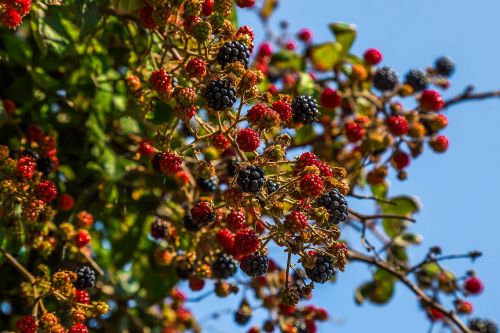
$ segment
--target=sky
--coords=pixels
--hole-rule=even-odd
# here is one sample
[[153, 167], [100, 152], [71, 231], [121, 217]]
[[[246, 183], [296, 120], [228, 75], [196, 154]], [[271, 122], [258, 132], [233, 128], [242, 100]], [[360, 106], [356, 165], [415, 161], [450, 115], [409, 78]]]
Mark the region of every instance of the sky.
[[[428, 150], [409, 167], [409, 178], [403, 182], [392, 179], [390, 194], [410, 194], [418, 196], [424, 207], [417, 216], [418, 222], [411, 230], [423, 234], [424, 242], [411, 251], [413, 262], [423, 257], [430, 246], [440, 244], [445, 254], [461, 254], [477, 248], [485, 254], [474, 264], [467, 260], [449, 261], [444, 264], [460, 274], [473, 267], [486, 285], [482, 295], [469, 298], [475, 309], [475, 316], [500, 319], [500, 223], [497, 190], [500, 186], [500, 150], [498, 146], [498, 125], [500, 121], [500, 98], [486, 101], [462, 103], [448, 110], [449, 126], [443, 133], [449, 137], [450, 147], [446, 154], [436, 154]], [[469, 84], [473, 84], [478, 92], [500, 89], [500, 45], [498, 38], [500, 31], [500, 0], [480, 0], [473, 2], [462, 0], [421, 0], [417, 2], [397, 0], [355, 0], [347, 1], [325, 0], [282, 0], [273, 20], [275, 27], [282, 18], [290, 23], [290, 31], [297, 31], [304, 27], [312, 28], [316, 42], [333, 39], [327, 24], [334, 22], [355, 23], [358, 29], [358, 36], [352, 50], [356, 54], [362, 54], [365, 49], [376, 46], [384, 55], [383, 65], [393, 66], [402, 76], [408, 69], [427, 67], [440, 55], [452, 56], [457, 65], [451, 88], [443, 94], [448, 97], [458, 94]], [[412, 333], [427, 332], [429, 325], [424, 313], [419, 310], [414, 296], [401, 284], [397, 285], [395, 296], [387, 306], [376, 306], [368, 303], [360, 307], [353, 301], [354, 289], [371, 276], [368, 268], [359, 262], [348, 265], [345, 273], [341, 273], [336, 284], [322, 286], [315, 291], [314, 303], [327, 308], [333, 319], [319, 327], [319, 332], [355, 333], [359, 332]], [[222, 300], [210, 298], [203, 302], [190, 305], [197, 315], [205, 323], [208, 314], [216, 310], [234, 309], [240, 300], [237, 296]], [[245, 332], [249, 325], [244, 328], [234, 326], [232, 315], [223, 315], [216, 320], [206, 322], [206, 332]], [[258, 40], [263, 36], [256, 15], [248, 11], [239, 11], [239, 24], [253, 26]], [[370, 213], [370, 207], [351, 199], [349, 203]], [[255, 316], [262, 318], [262, 311]]]

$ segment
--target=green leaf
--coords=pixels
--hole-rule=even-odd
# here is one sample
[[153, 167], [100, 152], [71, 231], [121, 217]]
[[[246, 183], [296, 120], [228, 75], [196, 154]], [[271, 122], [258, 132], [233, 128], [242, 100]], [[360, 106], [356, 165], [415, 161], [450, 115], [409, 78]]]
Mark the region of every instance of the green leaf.
[[160, 101], [155, 104], [154, 111], [149, 113], [146, 118], [152, 121], [153, 123], [158, 124], [163, 124], [169, 122], [174, 117], [173, 110], [172, 106], [168, 104], [161, 101]]
[[392, 297], [394, 293], [394, 282], [387, 279], [386, 280], [374, 281], [368, 282], [362, 285], [359, 292], [362, 297], [367, 299], [371, 302], [377, 304], [384, 304], [388, 302]]
[[337, 42], [329, 42], [314, 46], [311, 50], [311, 60], [315, 69], [318, 71], [327, 71], [331, 70], [337, 63], [341, 61], [342, 57], [342, 45]]
[[16, 37], [16, 35], [12, 34], [7, 34], [2, 37], [8, 56], [10, 60], [20, 64], [28, 64], [31, 60], [33, 54], [25, 39]]
[[316, 137], [316, 134], [314, 130], [313, 126], [304, 126], [295, 131], [297, 132], [296, 133], [294, 137], [294, 143], [297, 145], [301, 145], [307, 142], [308, 142]]
[[[382, 212], [385, 214], [396, 215], [404, 217], [411, 217], [415, 213], [419, 211], [421, 205], [416, 197], [406, 196], [402, 195], [390, 199], [392, 204], [381, 203]], [[387, 235], [391, 238], [393, 238], [401, 234], [401, 233], [411, 222], [407, 221], [403, 219], [393, 218], [387, 218], [382, 221], [382, 224]]]
[[77, 16], [77, 21], [80, 28], [80, 40], [82, 40], [92, 32], [93, 32], [96, 27], [102, 16], [100, 12], [96, 1], [90, 0], [76, 0], [75, 5]]
[[313, 96], [317, 95], [317, 90], [314, 79], [308, 73], [304, 73], [302, 71], [299, 75], [299, 79], [297, 85], [297, 91], [299, 95], [308, 95]]
[[299, 71], [303, 70], [304, 66], [304, 59], [297, 53], [290, 50], [281, 50], [273, 55], [271, 59], [271, 65], [279, 69], [291, 69]]
[[356, 26], [352, 24], [342, 23], [334, 23], [329, 25], [330, 30], [332, 31], [335, 36], [336, 40], [342, 47], [342, 52], [345, 56], [352, 46], [356, 37], [357, 31]]
[[231, 13], [229, 17], [229, 20], [232, 24], [235, 29], [238, 29], [238, 17], [235, 4], [233, 5], [231, 9]]
[[375, 198], [383, 199], [387, 197], [388, 191], [388, 187], [386, 183], [384, 182], [379, 184], [374, 185], [370, 185], [370, 189], [372, 193]]

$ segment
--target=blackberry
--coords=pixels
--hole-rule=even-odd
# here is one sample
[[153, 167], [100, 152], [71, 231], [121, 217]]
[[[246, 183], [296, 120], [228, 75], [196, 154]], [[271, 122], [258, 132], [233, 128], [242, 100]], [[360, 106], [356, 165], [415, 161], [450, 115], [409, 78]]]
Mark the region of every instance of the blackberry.
[[305, 268], [306, 273], [307, 277], [313, 281], [321, 284], [326, 282], [331, 279], [335, 272], [332, 259], [330, 256], [323, 255], [319, 254], [315, 254], [315, 263], [312, 269]]
[[208, 179], [200, 178], [197, 180], [197, 184], [202, 191], [210, 193], [215, 192], [217, 188], [218, 184], [218, 178], [214, 176]]
[[224, 68], [227, 65], [231, 63], [238, 62], [242, 63], [247, 69], [250, 58], [250, 52], [248, 47], [246, 44], [236, 41], [230, 41], [221, 46], [218, 53], [217, 58], [218, 63]]
[[213, 276], [218, 279], [226, 279], [232, 276], [236, 273], [237, 267], [237, 262], [234, 257], [225, 253], [220, 254], [212, 265]]
[[273, 193], [278, 190], [279, 186], [278, 184], [272, 181], [267, 181], [266, 184], [266, 188], [269, 194], [272, 193]]
[[405, 79], [405, 83], [409, 85], [413, 88], [414, 92], [419, 92], [427, 88], [430, 82], [429, 78], [426, 73], [422, 71], [417, 69], [414, 69], [409, 71], [406, 75]]
[[250, 166], [240, 171], [239, 172], [237, 182], [241, 188], [243, 192], [252, 193], [258, 193], [264, 184], [265, 182], [264, 173], [263, 169], [257, 166]]
[[472, 331], [480, 333], [496, 333], [498, 332], [497, 325], [496, 323], [490, 320], [484, 319], [474, 318], [476, 319], [471, 319], [468, 326]]
[[455, 70], [455, 65], [453, 61], [448, 57], [439, 57], [435, 62], [435, 68], [438, 73], [444, 76], [448, 77], [452, 75]]
[[252, 312], [247, 312], [242, 310], [239, 310], [235, 312], [235, 320], [238, 324], [242, 325], [246, 325], [250, 320], [252, 316], [251, 313]]
[[262, 254], [251, 254], [241, 259], [240, 266], [241, 270], [251, 277], [257, 277], [263, 275], [267, 273], [269, 264], [269, 260], [267, 256]]
[[398, 75], [392, 68], [386, 66], [378, 69], [375, 74], [373, 78], [373, 84], [375, 88], [381, 91], [389, 91], [394, 89], [397, 85], [399, 80]]
[[54, 162], [50, 158], [46, 157], [42, 157], [37, 160], [37, 169], [43, 173], [43, 174], [47, 175], [51, 173], [54, 170], [55, 166]]
[[320, 114], [317, 103], [312, 96], [308, 96], [303, 95], [295, 98], [292, 103], [293, 117], [293, 121], [296, 123], [306, 124], [310, 124], [317, 120]]
[[95, 272], [89, 267], [88, 266], [84, 266], [75, 270], [77, 277], [76, 281], [74, 283], [76, 289], [81, 290], [94, 287], [96, 280]]
[[150, 231], [152, 237], [156, 239], [166, 238], [167, 234], [168, 228], [168, 223], [164, 220], [161, 219], [157, 219], [152, 223]]
[[202, 227], [203, 226], [196, 223], [195, 222], [191, 215], [186, 215], [184, 218], [184, 227], [189, 231], [194, 232], [199, 231]]
[[345, 221], [347, 217], [348, 213], [348, 204], [345, 198], [338, 189], [332, 189], [332, 190], [318, 198], [316, 202], [318, 206], [325, 207], [329, 213], [330, 221], [336, 224]]
[[236, 90], [229, 81], [223, 80], [217, 79], [219, 80], [213, 80], [209, 82], [206, 88], [204, 96], [207, 102], [207, 106], [217, 111], [223, 111], [233, 106], [236, 101]]
[[30, 157], [35, 160], [37, 160], [39, 159], [39, 155], [33, 150], [28, 148], [21, 152], [19, 157]]

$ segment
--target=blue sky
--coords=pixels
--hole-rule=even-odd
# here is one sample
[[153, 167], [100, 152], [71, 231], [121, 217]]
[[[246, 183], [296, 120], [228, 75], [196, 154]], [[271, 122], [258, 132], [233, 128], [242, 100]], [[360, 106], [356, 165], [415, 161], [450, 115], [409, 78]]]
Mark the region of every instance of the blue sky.
[[[403, 193], [417, 195], [424, 206], [418, 217], [418, 222], [412, 230], [424, 235], [424, 243], [412, 251], [413, 261], [422, 257], [430, 246], [440, 244], [445, 253], [464, 253], [472, 249], [482, 250], [485, 254], [473, 265], [467, 260], [446, 262], [446, 266], [462, 273], [473, 266], [485, 283], [483, 295], [468, 298], [474, 303], [476, 316], [500, 319], [500, 241], [500, 223], [497, 190], [500, 186], [500, 150], [498, 146], [498, 127], [500, 123], [500, 99], [460, 104], [447, 111], [450, 123], [444, 133], [450, 138], [450, 149], [446, 154], [438, 155], [429, 150], [409, 167], [409, 179], [403, 182], [392, 180], [391, 194]], [[317, 0], [312, 1], [282, 0], [273, 22], [277, 24], [282, 19], [288, 19], [291, 32], [307, 26], [314, 30], [314, 40], [321, 41], [332, 39], [326, 24], [333, 22], [355, 23], [358, 28], [358, 37], [353, 48], [354, 53], [361, 54], [366, 48], [375, 47], [380, 49], [384, 56], [383, 64], [393, 66], [402, 76], [408, 69], [428, 67], [439, 55], [450, 55], [458, 65], [452, 81], [452, 87], [443, 95], [450, 96], [460, 93], [467, 84], [474, 84], [478, 91], [500, 89], [500, 45], [498, 41], [500, 4], [499, 0], [481, 0], [474, 2], [459, 0], [423, 0], [416, 2], [396, 0], [359, 0], [351, 1]], [[366, 331], [392, 333], [419, 333], [428, 331], [428, 323], [423, 312], [419, 311], [415, 297], [401, 285], [397, 286], [395, 297], [390, 304], [382, 307], [369, 304], [359, 307], [354, 304], [353, 293], [356, 286], [369, 279], [370, 274], [365, 265], [356, 263], [348, 266], [347, 271], [339, 275], [338, 284], [319, 287], [316, 292], [315, 303], [328, 308], [334, 320], [320, 326], [319, 332], [357, 333]], [[202, 317], [216, 309], [235, 309], [240, 299], [233, 297], [225, 300], [210, 298], [205, 302], [192, 304], [191, 308]], [[232, 323], [233, 315], [225, 315], [216, 321], [209, 322], [212, 332], [245, 332], [248, 327], [238, 328]], [[258, 39], [263, 36], [256, 16], [248, 11], [239, 11], [239, 22], [254, 27]], [[361, 207], [369, 212], [370, 206]], [[360, 204], [351, 199], [353, 205]], [[356, 235], [347, 233], [348, 238]]]

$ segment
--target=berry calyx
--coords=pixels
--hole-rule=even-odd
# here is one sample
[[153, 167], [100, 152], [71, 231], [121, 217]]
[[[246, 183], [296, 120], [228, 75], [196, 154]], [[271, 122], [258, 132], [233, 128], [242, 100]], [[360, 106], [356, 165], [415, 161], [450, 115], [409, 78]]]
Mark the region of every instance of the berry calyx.
[[376, 65], [382, 61], [382, 54], [379, 50], [374, 48], [369, 48], [371, 49], [367, 49], [363, 55], [363, 57], [366, 63], [370, 65]]
[[243, 128], [245, 129], [240, 129], [237, 134], [236, 142], [237, 142], [239, 148], [244, 152], [250, 152], [254, 151], [259, 147], [260, 143], [260, 135], [258, 132], [251, 128]]
[[328, 109], [334, 109], [340, 106], [342, 101], [342, 97], [339, 94], [337, 90], [330, 88], [326, 88], [321, 92], [320, 99], [320, 104], [324, 107]]

